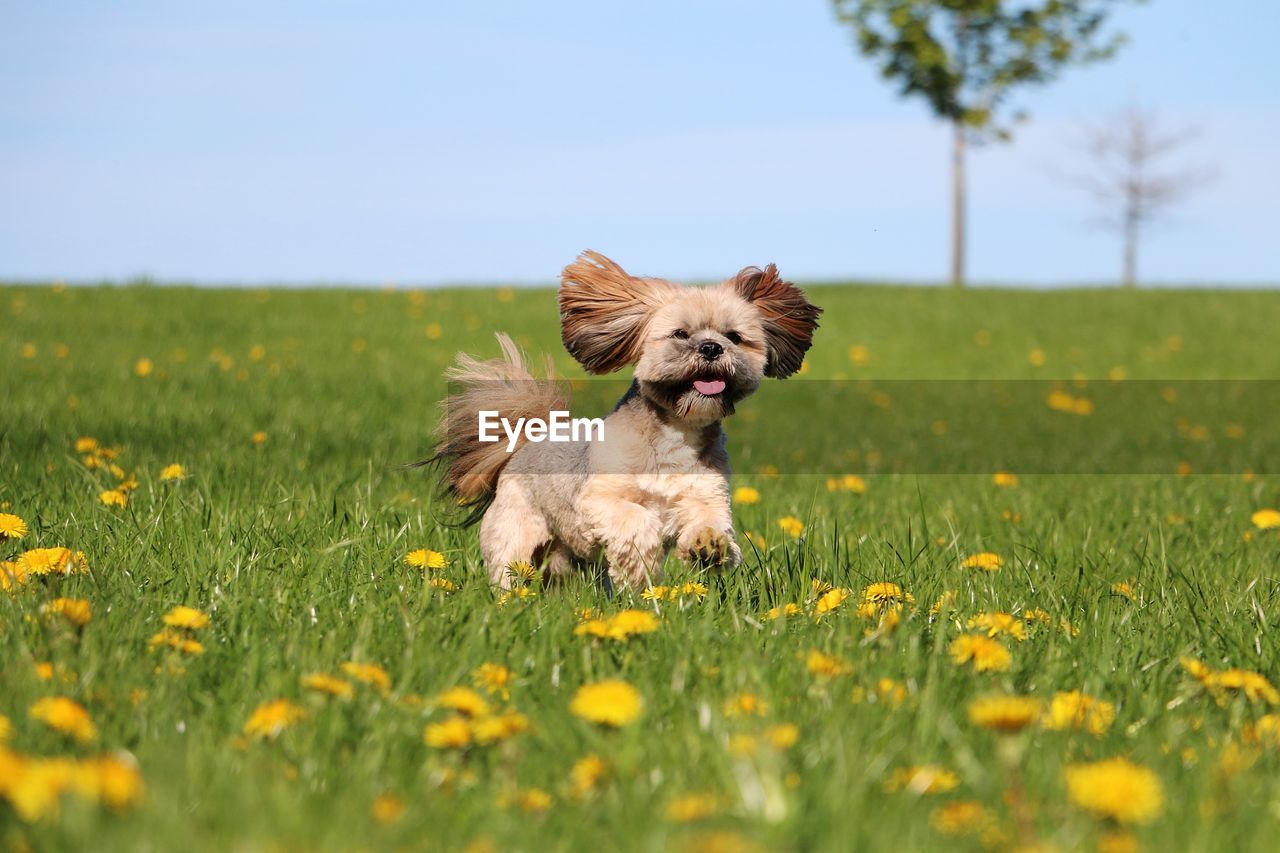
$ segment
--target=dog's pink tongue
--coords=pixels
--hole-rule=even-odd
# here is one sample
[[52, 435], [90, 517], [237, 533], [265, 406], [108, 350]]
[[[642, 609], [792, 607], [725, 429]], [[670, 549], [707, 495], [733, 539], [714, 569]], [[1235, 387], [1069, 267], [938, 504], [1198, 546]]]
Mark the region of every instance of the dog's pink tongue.
[[707, 396], [714, 396], [724, 391], [726, 384], [724, 380], [695, 380], [693, 384], [695, 389], [700, 393]]

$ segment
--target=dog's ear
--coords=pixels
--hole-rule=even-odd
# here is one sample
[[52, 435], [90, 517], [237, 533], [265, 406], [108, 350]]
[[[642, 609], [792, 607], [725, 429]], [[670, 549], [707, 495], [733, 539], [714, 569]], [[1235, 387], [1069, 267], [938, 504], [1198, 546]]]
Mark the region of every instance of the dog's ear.
[[631, 276], [609, 258], [588, 249], [563, 270], [558, 297], [562, 329], [562, 339], [569, 353], [592, 374], [610, 373], [638, 360], [643, 343], [644, 332], [653, 313], [677, 289], [668, 282]]
[[728, 283], [738, 296], [754, 306], [760, 313], [764, 330], [767, 360], [764, 372], [767, 377], [786, 378], [800, 369], [805, 354], [811, 345], [814, 331], [818, 328], [817, 319], [823, 310], [808, 302], [803, 292], [793, 284], [781, 279], [775, 265], [771, 264], [764, 268], [746, 267]]

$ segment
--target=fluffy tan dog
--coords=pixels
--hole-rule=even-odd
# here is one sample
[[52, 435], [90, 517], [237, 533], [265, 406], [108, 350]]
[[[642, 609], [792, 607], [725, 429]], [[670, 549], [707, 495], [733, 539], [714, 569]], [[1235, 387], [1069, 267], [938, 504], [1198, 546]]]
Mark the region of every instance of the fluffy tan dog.
[[480, 413], [495, 410], [512, 423], [567, 409], [567, 397], [553, 378], [535, 379], [509, 337], [498, 335], [505, 358], [481, 362], [461, 353], [448, 375], [453, 382], [433, 461], [444, 464], [446, 490], [481, 520], [481, 551], [493, 583], [508, 587], [510, 564], [521, 561], [542, 568], [548, 580], [570, 573], [584, 562], [605, 557], [614, 587], [654, 583], [672, 546], [682, 558], [707, 567], [736, 566], [741, 560], [730, 512], [730, 469], [720, 422], [767, 377], [784, 378], [799, 370], [821, 313], [796, 287], [780, 278], [775, 267], [747, 268], [717, 286], [685, 287], [664, 280], [631, 276], [607, 257], [587, 250], [563, 271], [559, 299], [563, 342], [570, 353], [592, 374], [606, 374], [634, 364], [633, 386], [604, 421], [603, 441], [536, 443], [523, 436], [507, 441], [481, 440]]

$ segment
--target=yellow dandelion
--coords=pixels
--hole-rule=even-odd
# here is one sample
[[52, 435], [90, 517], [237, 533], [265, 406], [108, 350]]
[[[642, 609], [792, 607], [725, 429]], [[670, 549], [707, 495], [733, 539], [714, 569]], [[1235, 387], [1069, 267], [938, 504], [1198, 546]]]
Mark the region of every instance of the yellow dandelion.
[[1026, 622], [1006, 612], [991, 612], [981, 613], [970, 619], [967, 624], [970, 629], [977, 628], [984, 632], [988, 637], [1009, 636], [1019, 641], [1027, 640]]
[[1262, 530], [1276, 529], [1280, 527], [1280, 510], [1272, 509], [1262, 509], [1255, 512], [1251, 515], [1251, 521], [1257, 529]]
[[85, 436], [77, 439], [74, 444], [74, 449], [76, 453], [85, 454], [96, 452], [100, 446], [98, 440], [92, 437]]
[[97, 730], [86, 708], [75, 700], [61, 696], [41, 698], [29, 708], [29, 717], [43, 723], [51, 729], [71, 737], [81, 743], [89, 743], [97, 738]]
[[154, 368], [154, 364], [150, 358], [143, 357], [138, 359], [134, 365], [134, 373], [140, 377], [145, 377], [151, 374]]
[[770, 608], [765, 614], [765, 618], [769, 620], [775, 620], [785, 617], [789, 618], [800, 615], [803, 611], [799, 605], [794, 603], [786, 603], [782, 605]]
[[889, 794], [905, 790], [917, 795], [946, 793], [958, 787], [960, 780], [954, 772], [938, 765], [922, 765], [898, 768], [885, 780], [884, 787]]
[[1252, 702], [1265, 702], [1269, 704], [1280, 704], [1280, 695], [1265, 676], [1257, 672], [1234, 668], [1214, 673], [1209, 680], [1210, 687], [1225, 691], [1235, 691], [1243, 694]]
[[118, 753], [82, 760], [78, 766], [77, 791], [91, 801], [98, 801], [115, 810], [122, 810], [136, 804], [143, 796], [145, 786], [136, 761], [127, 753]]
[[511, 670], [502, 664], [487, 662], [480, 665], [472, 674], [473, 681], [477, 687], [483, 688], [491, 695], [496, 695], [505, 700], [509, 697], [509, 688], [514, 680], [514, 675]]
[[0, 540], [16, 540], [26, 536], [28, 532], [28, 528], [24, 520], [20, 517], [14, 514], [8, 513], [0, 513]]
[[376, 664], [348, 661], [340, 664], [339, 669], [343, 674], [356, 681], [372, 686], [385, 693], [391, 690], [391, 680], [385, 669]]
[[1100, 736], [1109, 730], [1115, 720], [1115, 708], [1113, 704], [1076, 690], [1056, 693], [1050, 703], [1044, 722], [1045, 728], [1052, 730], [1082, 730]]
[[268, 434], [264, 431], [256, 431], [249, 437], [252, 444], [260, 446], [264, 444], [268, 439]]
[[187, 476], [187, 472], [183, 466], [176, 463], [165, 466], [160, 472], [159, 477], [161, 481], [169, 481], [181, 479]]
[[90, 622], [92, 617], [92, 608], [89, 600], [65, 598], [61, 597], [42, 605], [41, 609], [43, 613], [61, 616], [78, 628], [82, 628]]
[[612, 727], [620, 727], [634, 722], [643, 712], [643, 700], [638, 690], [629, 683], [619, 680], [606, 680], [579, 687], [570, 704], [570, 711], [576, 716], [589, 722]]
[[517, 807], [526, 814], [539, 814], [549, 810], [553, 803], [553, 797], [547, 792], [538, 788], [531, 788], [520, 792], [516, 799]]
[[[1280, 747], [1280, 714], [1267, 714], [1260, 717], [1254, 722], [1245, 725], [1242, 734], [1242, 738], [1247, 744], [1272, 748]], [[0, 737], [0, 743], [4, 739]]]
[[436, 577], [430, 579], [427, 584], [429, 588], [437, 589], [447, 593], [455, 592], [458, 588], [457, 584], [446, 578]]
[[442, 553], [425, 548], [411, 551], [403, 558], [405, 565], [425, 571], [431, 571], [443, 569], [449, 564]]
[[826, 591], [816, 601], [814, 607], [815, 618], [820, 618], [833, 612], [840, 608], [846, 601], [852, 597], [852, 593], [848, 590], [843, 588], [834, 588]]
[[424, 741], [428, 746], [438, 749], [462, 749], [470, 745], [472, 738], [472, 730], [470, 722], [465, 718], [459, 715], [454, 715], [440, 722], [428, 724], [424, 731]]
[[1017, 696], [993, 696], [976, 699], [969, 704], [967, 712], [968, 718], [972, 724], [1004, 733], [1018, 732], [1039, 719], [1043, 703], [1033, 697]]
[[892, 582], [876, 582], [865, 587], [862, 594], [862, 601], [879, 604], [914, 603], [914, 597], [908, 592], [904, 592], [900, 585]]
[[101, 503], [107, 506], [118, 507], [126, 507], [128, 503], [128, 495], [126, 490], [117, 488], [113, 489], [105, 490], [99, 493], [99, 499]]
[[852, 672], [853, 668], [848, 661], [822, 652], [816, 649], [811, 649], [808, 653], [806, 659], [806, 667], [811, 675], [827, 678], [835, 678]]
[[1136, 578], [1131, 578], [1125, 581], [1114, 583], [1111, 586], [1111, 592], [1135, 602], [1139, 601], [1136, 589]]
[[515, 711], [509, 710], [498, 715], [480, 717], [472, 720], [472, 733], [477, 744], [485, 745], [510, 738], [528, 729], [529, 721], [525, 715]]
[[436, 707], [451, 710], [474, 718], [489, 714], [489, 706], [486, 700], [478, 693], [470, 688], [458, 686], [446, 690], [439, 694], [431, 702]]
[[194, 631], [208, 628], [210, 624], [210, 618], [206, 613], [198, 609], [183, 605], [172, 607], [162, 618], [163, 624], [170, 627]]
[[778, 520], [777, 524], [785, 533], [793, 538], [797, 538], [801, 536], [804, 530], [804, 523], [796, 517], [788, 515]]
[[690, 823], [703, 820], [715, 814], [718, 809], [719, 798], [712, 794], [706, 793], [695, 793], [679, 797], [669, 803], [666, 810], [666, 816], [668, 820], [678, 823]]
[[166, 628], [150, 637], [148, 644], [151, 649], [168, 648], [189, 655], [199, 655], [204, 653], [205, 649], [201, 643], [179, 630]]
[[302, 707], [287, 699], [277, 699], [262, 703], [253, 712], [243, 728], [244, 736], [271, 739], [276, 738], [286, 729], [292, 727], [306, 718], [307, 712]]
[[958, 590], [945, 590], [930, 607], [929, 611], [929, 615], [935, 617], [939, 615], [945, 610], [951, 610], [955, 608], [956, 603], [958, 596]]
[[596, 754], [590, 753], [577, 760], [571, 767], [569, 773], [569, 787], [570, 795], [575, 799], [582, 799], [596, 789], [609, 776], [609, 768], [606, 762]]
[[403, 815], [406, 809], [404, 801], [399, 797], [390, 793], [383, 793], [373, 800], [370, 810], [371, 816], [376, 823], [386, 825], [399, 820]]
[[992, 481], [995, 486], [1003, 488], [1016, 488], [1021, 484], [1018, 476], [1010, 472], [996, 472], [993, 476]]
[[950, 644], [949, 653], [954, 663], [959, 666], [971, 663], [977, 672], [1007, 672], [1012, 666], [1012, 657], [1009, 651], [997, 641], [983, 635], [968, 634], [959, 636]]
[[943, 835], [958, 836], [979, 832], [987, 828], [991, 822], [991, 817], [983, 805], [975, 801], [954, 801], [934, 809], [930, 816], [930, 823], [936, 831]]
[[799, 728], [795, 724], [789, 723], [783, 723], [767, 728], [764, 733], [764, 737], [771, 747], [777, 750], [785, 750], [790, 748], [798, 742], [800, 734]]
[[302, 687], [313, 692], [321, 693], [344, 699], [350, 699], [354, 694], [354, 686], [349, 682], [336, 676], [324, 673], [314, 673], [302, 677], [301, 682]]
[[967, 556], [962, 563], [962, 567], [976, 569], [987, 572], [997, 572], [1003, 565], [1003, 559], [998, 555], [991, 552], [983, 552]]
[[735, 489], [733, 493], [733, 501], [740, 504], [747, 505], [758, 503], [760, 499], [760, 492], [755, 488], [747, 486], [740, 486]]
[[79, 551], [75, 552], [63, 547], [56, 547], [29, 550], [20, 555], [17, 561], [19, 571], [24, 575], [44, 576], [54, 574], [70, 575], [88, 573], [89, 569], [84, 553]]
[[616, 640], [625, 641], [636, 635], [655, 632], [659, 629], [660, 623], [656, 616], [651, 612], [632, 609], [628, 609], [619, 612], [607, 620], [606, 627], [607, 636]]
[[516, 561], [509, 564], [506, 568], [507, 575], [513, 581], [518, 583], [529, 584], [539, 580], [541, 576], [539, 571], [530, 563], [526, 561]]
[[1099, 817], [1112, 819], [1122, 823], [1149, 824], [1158, 817], [1163, 807], [1163, 790], [1160, 779], [1150, 770], [1120, 757], [1101, 761], [1069, 765], [1065, 771], [1068, 798], [1074, 805]]
[[723, 710], [726, 717], [759, 716], [765, 716], [768, 710], [767, 703], [757, 695], [747, 690], [732, 697], [724, 703]]
[[8, 592], [15, 590], [28, 582], [28, 573], [19, 561], [0, 561], [0, 590]]

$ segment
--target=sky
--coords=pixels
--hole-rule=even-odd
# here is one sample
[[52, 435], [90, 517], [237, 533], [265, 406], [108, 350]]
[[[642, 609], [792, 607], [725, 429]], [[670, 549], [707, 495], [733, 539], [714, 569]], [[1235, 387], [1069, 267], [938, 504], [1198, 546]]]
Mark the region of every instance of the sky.
[[[921, 102], [902, 100], [858, 53], [826, 0], [704, 0], [487, 2], [77, 2], [0, 2], [0, 280], [120, 281], [145, 276], [164, 281], [232, 284], [545, 283], [585, 247], [602, 251], [633, 272], [682, 279], [719, 279], [746, 265], [775, 262], [790, 279], [939, 281], [947, 270], [949, 136]], [[1084, 168], [1077, 129], [1133, 103], [1155, 111], [1170, 128], [1195, 126], [1200, 133], [1174, 166], [1211, 170], [1216, 177], [1148, 235], [1139, 257], [1139, 275], [1149, 283], [1280, 284], [1280, 61], [1274, 48], [1280, 5], [1266, 0], [1153, 0], [1123, 7], [1113, 20], [1132, 40], [1112, 62], [1067, 72], [1016, 99], [1031, 115], [1010, 143], [976, 149], [970, 161], [970, 279], [979, 282], [1037, 285], [1109, 282], [1119, 275], [1120, 241], [1094, 224], [1094, 202], [1054, 173]]]

